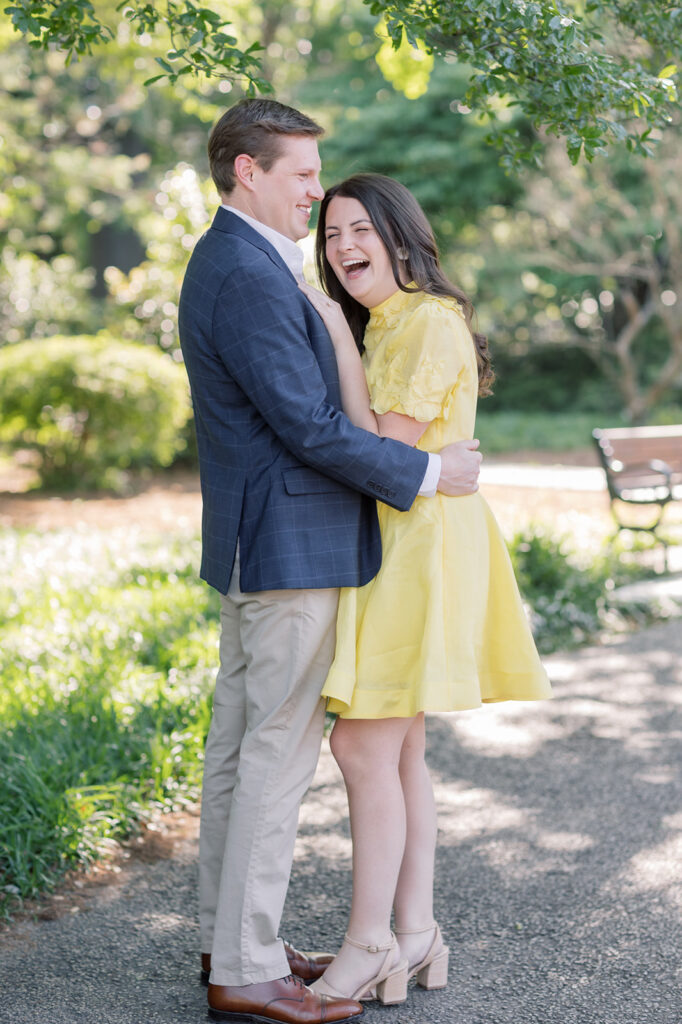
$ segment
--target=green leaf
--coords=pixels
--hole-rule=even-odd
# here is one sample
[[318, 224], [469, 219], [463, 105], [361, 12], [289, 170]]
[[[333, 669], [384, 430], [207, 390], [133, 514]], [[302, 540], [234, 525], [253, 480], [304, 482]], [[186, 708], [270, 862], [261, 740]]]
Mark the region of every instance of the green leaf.
[[582, 142], [581, 138], [576, 140], [570, 140], [567, 144], [567, 152], [570, 160], [573, 165], [577, 165], [582, 149]]

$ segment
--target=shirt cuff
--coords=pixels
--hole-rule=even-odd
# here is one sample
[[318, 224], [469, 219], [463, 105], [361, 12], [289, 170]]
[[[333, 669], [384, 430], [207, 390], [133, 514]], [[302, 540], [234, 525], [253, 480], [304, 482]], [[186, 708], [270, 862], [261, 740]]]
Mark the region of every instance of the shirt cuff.
[[436, 495], [441, 472], [441, 456], [436, 453], [429, 453], [429, 459], [425, 475], [418, 493], [419, 496], [432, 497]]

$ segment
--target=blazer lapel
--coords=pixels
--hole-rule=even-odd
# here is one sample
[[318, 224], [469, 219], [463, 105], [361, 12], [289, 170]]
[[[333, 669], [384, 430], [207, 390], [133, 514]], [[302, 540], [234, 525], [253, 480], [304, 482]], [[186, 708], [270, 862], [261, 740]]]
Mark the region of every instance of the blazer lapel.
[[295, 281], [294, 276], [285, 262], [272, 244], [267, 241], [264, 237], [239, 216], [219, 206], [215, 216], [211, 228], [229, 234], [237, 235], [266, 254], [279, 268], [283, 270]]

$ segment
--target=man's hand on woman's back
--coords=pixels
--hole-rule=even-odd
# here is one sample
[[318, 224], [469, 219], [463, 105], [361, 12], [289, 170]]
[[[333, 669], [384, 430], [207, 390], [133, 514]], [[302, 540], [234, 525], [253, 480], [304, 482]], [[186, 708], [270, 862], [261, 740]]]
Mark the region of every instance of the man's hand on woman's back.
[[478, 490], [478, 481], [482, 456], [478, 450], [480, 442], [476, 439], [456, 442], [448, 445], [441, 450], [441, 473], [438, 484], [438, 491], [449, 496], [459, 496], [473, 493]]

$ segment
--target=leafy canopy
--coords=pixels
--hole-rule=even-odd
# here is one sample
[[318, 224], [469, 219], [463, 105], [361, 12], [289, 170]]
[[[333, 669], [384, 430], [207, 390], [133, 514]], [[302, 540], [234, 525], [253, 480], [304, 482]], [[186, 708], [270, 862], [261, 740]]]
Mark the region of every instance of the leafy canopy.
[[[575, 164], [582, 153], [589, 161], [613, 139], [625, 140], [631, 149], [647, 155], [648, 140], [668, 124], [678, 100], [674, 79], [678, 69], [671, 56], [677, 51], [682, 23], [682, 8], [666, 0], [623, 0], [616, 5], [605, 0], [536, 0], [364, 0], [373, 14], [383, 20], [397, 55], [393, 62], [384, 51], [381, 59], [390, 79], [403, 75], [406, 44], [424, 56], [439, 55], [462, 62], [470, 71], [466, 101], [476, 112], [493, 114], [501, 99], [517, 107], [537, 129], [565, 139], [568, 154]], [[136, 0], [124, 0], [115, 8], [133, 24], [139, 36], [167, 33], [171, 44], [163, 57], [156, 57], [160, 70], [149, 82], [189, 75], [216, 76], [242, 82], [248, 94], [271, 91], [271, 84], [262, 75], [262, 44], [257, 42], [242, 50], [225, 17], [213, 9], [185, 0], [168, 0], [163, 6]], [[114, 40], [115, 32], [89, 0], [18, 0], [5, 8], [15, 28], [36, 48], [59, 47], [74, 59]], [[514, 124], [497, 125], [492, 136], [504, 151], [503, 160], [509, 166], [521, 159], [538, 161], [540, 146], [530, 146]], [[423, 62], [413, 70], [423, 79], [415, 94], [423, 90], [428, 64]], [[219, 0], [212, 7], [227, 10]]]
[[[167, 77], [173, 84], [180, 76], [201, 74], [245, 81], [248, 93], [270, 90], [268, 83], [259, 77], [260, 65], [258, 54], [264, 48], [257, 41], [245, 50], [239, 49], [237, 37], [228, 32], [231, 22], [210, 8], [196, 5], [189, 0], [168, 0], [162, 5], [134, 0], [122, 0], [116, 7], [135, 27], [138, 36], [153, 35], [165, 27], [169, 35], [171, 44], [165, 56], [156, 58], [162, 71], [145, 84]], [[91, 53], [94, 47], [115, 41], [115, 32], [89, 0], [69, 0], [56, 4], [51, 0], [19, 0], [4, 9], [11, 19], [15, 29], [30, 39], [29, 45], [40, 50], [53, 46], [66, 51], [69, 60]]]
[[[394, 46], [399, 47], [405, 37], [414, 45], [423, 41], [428, 52], [457, 58], [471, 69], [466, 103], [477, 111], [493, 113], [494, 101], [504, 96], [528, 118], [535, 128], [565, 139], [569, 156], [575, 164], [582, 153], [589, 160], [605, 149], [609, 139], [626, 140], [632, 150], [648, 155], [646, 144], [652, 132], [668, 124], [678, 97], [673, 79], [678, 69], [673, 63], [661, 67], [661, 56], [673, 52], [682, 28], [682, 8], [661, 0], [628, 1], [616, 5], [598, 0], [571, 3], [508, 0], [367, 0], [373, 13], [384, 17]], [[495, 129], [494, 139], [503, 146], [508, 164], [518, 158], [518, 134], [514, 126]]]

